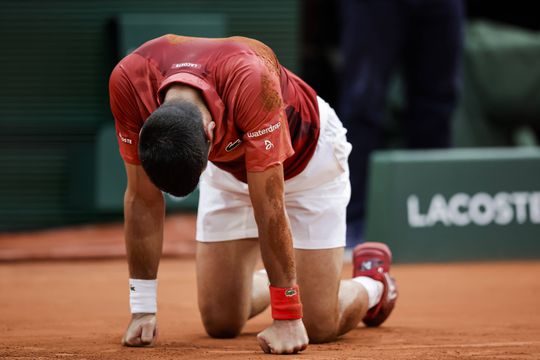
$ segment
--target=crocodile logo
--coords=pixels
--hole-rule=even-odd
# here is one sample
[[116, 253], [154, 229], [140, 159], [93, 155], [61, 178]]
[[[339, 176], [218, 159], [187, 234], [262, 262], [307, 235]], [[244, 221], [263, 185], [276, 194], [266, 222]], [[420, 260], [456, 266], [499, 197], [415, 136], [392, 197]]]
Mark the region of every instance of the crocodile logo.
[[236, 148], [240, 145], [242, 141], [239, 139], [238, 139], [233, 142], [229, 142], [225, 148], [226, 152], [230, 152]]

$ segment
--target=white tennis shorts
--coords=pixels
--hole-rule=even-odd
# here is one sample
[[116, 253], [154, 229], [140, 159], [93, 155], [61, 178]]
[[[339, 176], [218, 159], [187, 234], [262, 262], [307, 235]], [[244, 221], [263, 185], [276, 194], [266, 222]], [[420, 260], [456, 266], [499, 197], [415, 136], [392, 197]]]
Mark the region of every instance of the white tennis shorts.
[[[305, 169], [295, 177], [285, 181], [285, 203], [291, 226], [294, 249], [327, 249], [345, 246], [346, 224], [346, 211], [351, 191], [349, 178], [348, 157], [352, 147], [346, 138], [346, 130], [332, 108], [322, 99], [318, 98], [321, 130], [315, 153]], [[247, 184], [239, 181], [230, 174], [209, 163], [200, 180], [200, 194], [197, 221], [196, 240], [203, 242], [216, 242], [258, 237], [258, 232], [250, 199]]]

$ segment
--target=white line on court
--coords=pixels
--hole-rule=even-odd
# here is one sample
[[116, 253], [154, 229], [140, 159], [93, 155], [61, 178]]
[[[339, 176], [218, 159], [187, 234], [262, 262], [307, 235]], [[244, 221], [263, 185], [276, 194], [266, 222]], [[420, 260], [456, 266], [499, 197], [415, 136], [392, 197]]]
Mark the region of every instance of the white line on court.
[[465, 344], [451, 344], [429, 345], [408, 345], [385, 347], [380, 346], [375, 348], [376, 349], [386, 350], [403, 349], [412, 349], [435, 348], [473, 348], [496, 347], [517, 347], [533, 345], [540, 345], [540, 342], [536, 341], [530, 341], [526, 342], [491, 342], [487, 343]]

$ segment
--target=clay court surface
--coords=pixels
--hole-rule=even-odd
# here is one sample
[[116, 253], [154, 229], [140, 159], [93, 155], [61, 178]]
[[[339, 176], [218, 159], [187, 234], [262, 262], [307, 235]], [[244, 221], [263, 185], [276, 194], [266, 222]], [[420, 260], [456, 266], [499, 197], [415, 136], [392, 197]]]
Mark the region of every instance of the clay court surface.
[[[190, 255], [178, 258], [168, 257], [162, 261], [159, 279], [159, 320], [160, 334], [158, 344], [155, 348], [124, 348], [118, 344], [129, 319], [128, 306], [127, 267], [123, 259], [94, 260], [6, 261], [0, 263], [0, 359], [247, 359], [270, 358], [260, 351], [254, 336], [271, 322], [268, 310], [249, 322], [239, 338], [232, 340], [214, 340], [205, 335], [197, 309], [194, 261]], [[393, 273], [398, 280], [400, 296], [395, 312], [381, 328], [369, 329], [360, 326], [336, 342], [324, 345], [310, 345], [303, 354], [288, 357], [306, 359], [540, 359], [540, 261], [532, 262], [514, 262], [395, 265]], [[342, 275], [348, 277], [352, 268], [347, 264]], [[0, 252], [7, 252], [7, 246], [0, 247]], [[4, 235], [0, 242], [10, 243]]]

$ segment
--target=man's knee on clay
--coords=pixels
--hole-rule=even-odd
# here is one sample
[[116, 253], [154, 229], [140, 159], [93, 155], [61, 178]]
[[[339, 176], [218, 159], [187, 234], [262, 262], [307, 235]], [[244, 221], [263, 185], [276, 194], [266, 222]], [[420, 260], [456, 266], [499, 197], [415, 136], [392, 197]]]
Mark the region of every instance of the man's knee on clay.
[[247, 319], [246, 317], [239, 313], [235, 313], [234, 311], [227, 311], [223, 309], [205, 309], [201, 308], [201, 318], [206, 331], [209, 336], [215, 338], [233, 338], [239, 335]]
[[328, 320], [324, 320], [324, 317], [320, 317], [319, 319], [312, 319], [304, 317], [304, 324], [306, 328], [310, 342], [311, 343], [323, 343], [333, 341], [337, 338], [338, 329], [337, 328], [337, 320], [335, 321], [332, 319]]

